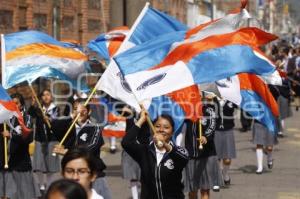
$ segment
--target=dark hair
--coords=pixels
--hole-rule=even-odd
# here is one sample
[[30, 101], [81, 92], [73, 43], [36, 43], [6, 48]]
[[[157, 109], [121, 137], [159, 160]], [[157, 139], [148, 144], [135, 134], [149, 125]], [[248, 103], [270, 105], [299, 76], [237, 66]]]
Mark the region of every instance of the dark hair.
[[13, 99], [15, 98], [19, 99], [20, 103], [22, 106], [22, 108], [25, 104], [25, 101], [23, 97], [20, 93], [15, 93], [11, 95], [12, 100]]
[[[73, 104], [73, 108], [74, 108], [74, 104], [77, 103], [84, 105], [86, 100], [86, 99], [79, 98], [75, 100], [74, 100]], [[90, 111], [90, 104], [88, 104], [84, 107], [86, 107], [88, 112]]]
[[91, 171], [92, 174], [96, 174], [98, 169], [97, 160], [92, 153], [88, 151], [86, 147], [80, 146], [69, 150], [68, 151], [64, 156], [62, 159], [61, 164], [62, 171], [64, 171], [67, 164], [69, 162], [76, 159], [83, 159], [87, 162], [88, 166]]
[[153, 122], [154, 124], [159, 120], [157, 119], [162, 118], [168, 120], [172, 127], [172, 130], [174, 130], [174, 126], [175, 126], [173, 118], [169, 115], [167, 114], [161, 114], [163, 115], [159, 115]]
[[54, 181], [50, 186], [47, 191], [45, 195], [45, 199], [49, 199], [51, 194], [58, 192], [62, 194], [66, 199], [75, 199], [73, 198], [80, 199], [88, 199], [87, 193], [86, 192], [84, 188], [78, 183], [72, 180], [66, 179], [59, 179], [61, 180]]
[[40, 98], [44, 95], [44, 91], [45, 93], [46, 91], [50, 93], [52, 96], [51, 90], [49, 89], [44, 89], [40, 92], [39, 97]]

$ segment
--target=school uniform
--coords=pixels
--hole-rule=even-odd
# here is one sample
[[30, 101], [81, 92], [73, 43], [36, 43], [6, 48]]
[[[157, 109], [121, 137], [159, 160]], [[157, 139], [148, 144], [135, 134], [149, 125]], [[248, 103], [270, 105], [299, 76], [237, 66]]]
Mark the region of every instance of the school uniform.
[[138, 143], [136, 138], [139, 134], [143, 134], [148, 133], [140, 130], [142, 129], [135, 125], [126, 133], [126, 134], [121, 143], [124, 149], [139, 165], [141, 169], [141, 198], [146, 199], [184, 199], [183, 189], [183, 185], [181, 181], [182, 177], [182, 170], [186, 165], [188, 161], [188, 155], [187, 151], [183, 148], [176, 146], [173, 142], [169, 141], [173, 148], [170, 152], [166, 152], [162, 153], [156, 149], [155, 143], [151, 142], [148, 144], [144, 144]]
[[220, 102], [220, 116], [219, 118], [218, 116], [216, 129], [214, 139], [216, 150], [217, 155], [219, 159], [231, 159], [236, 158], [236, 149], [234, 135], [234, 125], [235, 127], [234, 118], [234, 111], [237, 107], [236, 105], [229, 101], [223, 101], [225, 102]]
[[[13, 198], [16, 197], [16, 183], [12, 175], [12, 174], [11, 170], [4, 170], [4, 163], [5, 165], [4, 156], [4, 139], [1, 133], [0, 138], [0, 178], [0, 194], [1, 198], [5, 194], [5, 196], [9, 198]], [[3, 124], [1, 124], [0, 127], [0, 131], [3, 132]], [[5, 190], [5, 193], [4, 192]]]
[[[140, 177], [141, 173], [140, 168], [137, 162], [124, 150], [123, 149], [121, 156], [122, 175], [122, 178], [128, 180], [140, 180]], [[134, 124], [134, 119], [126, 119], [126, 133]]]
[[[81, 125], [75, 124], [63, 145], [68, 149], [73, 148], [77, 146], [81, 146], [85, 147], [89, 151], [97, 158], [98, 162], [98, 171], [96, 180], [93, 184], [93, 188], [102, 196], [106, 199], [111, 199], [111, 194], [106, 182], [104, 170], [107, 168], [103, 161], [100, 157], [101, 147], [105, 144], [101, 133], [103, 128], [98, 125], [93, 124], [89, 119], [83, 124]], [[65, 117], [60, 119], [55, 119], [51, 121], [52, 128], [58, 138], [62, 139], [64, 135], [74, 120], [70, 117]]]
[[[12, 188], [9, 186], [15, 187], [14, 196], [9, 197], [16, 199], [29, 199], [36, 198], [41, 196], [38, 186], [33, 176], [32, 171], [32, 167], [30, 155], [28, 150], [29, 146], [33, 139], [32, 131], [28, 136], [24, 137], [22, 135], [22, 131], [18, 121], [16, 117], [13, 117], [10, 121], [9, 129], [11, 136], [8, 143], [9, 151], [9, 161], [8, 159], [9, 172], [12, 176], [8, 175], [8, 181], [11, 181], [12, 185], [8, 184], [7, 188]], [[26, 114], [25, 110], [21, 110], [25, 124], [28, 128], [32, 128], [32, 121], [30, 115]]]
[[268, 129], [262, 124], [256, 120], [254, 120], [253, 129], [252, 136], [253, 134], [253, 142], [255, 145], [272, 146], [278, 143], [277, 136], [270, 133]]
[[[52, 156], [53, 147], [58, 144], [58, 140], [53, 131], [49, 129], [48, 125], [44, 122], [42, 113], [40, 109], [36, 107], [31, 106], [28, 111], [31, 116], [36, 119], [36, 130], [34, 138], [35, 140], [35, 148], [33, 156], [33, 171], [37, 171], [49, 173], [54, 173], [60, 171], [60, 161], [58, 156]], [[59, 108], [53, 103], [51, 103], [47, 110], [44, 106], [45, 114], [50, 118], [57, 118], [59, 115]]]
[[222, 177], [218, 159], [216, 155], [216, 151], [214, 141], [214, 136], [216, 125], [216, 121], [217, 117], [216, 112], [216, 108], [215, 104], [204, 104], [202, 108], [203, 110], [203, 117], [201, 121], [202, 129], [202, 136], [206, 137], [207, 141], [202, 150], [199, 149], [199, 122], [193, 122], [189, 120], [185, 121], [186, 125], [185, 146], [188, 151], [190, 155], [190, 159], [185, 169], [184, 174], [185, 172], [184, 178], [185, 192], [191, 192], [196, 191], [199, 189], [203, 189], [208, 190], [213, 188], [213, 186], [217, 185], [222, 186]]

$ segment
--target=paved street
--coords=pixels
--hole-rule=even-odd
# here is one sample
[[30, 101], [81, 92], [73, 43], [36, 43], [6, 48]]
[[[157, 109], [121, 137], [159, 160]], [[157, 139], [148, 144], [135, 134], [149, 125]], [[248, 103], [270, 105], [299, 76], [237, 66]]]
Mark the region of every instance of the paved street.
[[[232, 185], [228, 188], [224, 189], [217, 193], [212, 192], [211, 198], [214, 199], [300, 199], [300, 120], [299, 122], [300, 112], [294, 112], [294, 116], [286, 121], [287, 130], [284, 138], [279, 139], [279, 144], [275, 146], [274, 159], [274, 167], [271, 171], [267, 169], [266, 162], [266, 157], [264, 157], [265, 172], [261, 175], [255, 174], [256, 166], [256, 157], [254, 145], [251, 142], [251, 132], [241, 133], [238, 131], [235, 132], [237, 148], [237, 159], [234, 160], [230, 171]], [[121, 178], [122, 173], [121, 172], [120, 159], [121, 155], [120, 151], [113, 155], [104, 151], [103, 154], [103, 158], [108, 166], [107, 173], [107, 180], [112, 191], [113, 199], [129, 199], [130, 197], [129, 183]], [[236, 125], [238, 130], [240, 124], [237, 121]]]

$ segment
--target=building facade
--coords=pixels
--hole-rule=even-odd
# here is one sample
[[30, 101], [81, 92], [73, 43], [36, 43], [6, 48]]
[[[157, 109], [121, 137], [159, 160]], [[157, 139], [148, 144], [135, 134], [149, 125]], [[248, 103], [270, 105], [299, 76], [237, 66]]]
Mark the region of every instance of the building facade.
[[85, 43], [99, 34], [99, 33], [107, 31], [108, 28], [110, 11], [109, 6], [109, 0], [9, 0], [11, 1], [4, 0], [0, 0], [0, 33], [9, 33], [24, 30], [34, 29], [42, 31], [60, 40], [73, 40], [81, 43]]
[[[130, 27], [143, 8], [147, 0], [9, 0], [0, 0], [0, 33], [5, 34], [25, 30], [33, 29], [45, 32], [50, 35], [59, 40], [69, 40], [78, 42], [85, 45], [89, 40], [94, 38], [101, 33], [105, 32], [114, 27], [126, 25]], [[151, 0], [150, 2], [153, 7], [158, 9], [177, 18], [184, 23], [186, 22], [186, 0]]]

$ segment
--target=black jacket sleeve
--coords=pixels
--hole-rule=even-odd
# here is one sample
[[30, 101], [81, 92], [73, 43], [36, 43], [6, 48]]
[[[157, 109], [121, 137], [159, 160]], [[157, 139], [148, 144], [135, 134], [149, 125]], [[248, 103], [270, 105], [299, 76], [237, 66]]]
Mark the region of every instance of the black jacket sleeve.
[[124, 149], [132, 158], [138, 162], [140, 162], [141, 159], [144, 151], [146, 147], [146, 145], [138, 143], [137, 141], [137, 137], [139, 133], [144, 133], [140, 131], [142, 129], [135, 125], [128, 130], [122, 140], [121, 144]]

